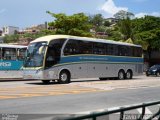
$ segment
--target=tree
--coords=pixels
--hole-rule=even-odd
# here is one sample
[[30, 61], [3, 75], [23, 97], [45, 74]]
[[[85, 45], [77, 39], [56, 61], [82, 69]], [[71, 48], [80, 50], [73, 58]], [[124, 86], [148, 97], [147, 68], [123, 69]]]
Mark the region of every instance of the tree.
[[148, 16], [143, 17], [145, 18], [141, 18], [133, 20], [132, 21], [133, 32], [135, 41], [137, 40], [140, 41], [140, 40], [144, 42], [141, 43], [145, 43], [145, 45], [143, 44], [141, 45], [146, 47], [144, 47], [147, 51], [148, 47], [149, 47], [153, 49], [159, 49], [160, 43], [160, 33], [159, 35], [160, 27], [160, 17]]
[[130, 38], [132, 39], [133, 38], [132, 33], [133, 35], [132, 30], [132, 23], [130, 19], [131, 18], [125, 18], [127, 19], [123, 19], [118, 22], [119, 31], [120, 31], [123, 36], [123, 39], [126, 40]]
[[109, 27], [111, 24], [109, 21], [104, 21], [104, 26]]
[[102, 15], [103, 14], [97, 14], [89, 16], [89, 23], [92, 24], [92, 28], [96, 29], [95, 30], [95, 32], [100, 32], [98, 31], [102, 28], [100, 28], [103, 24], [104, 19]]
[[103, 23], [103, 19], [104, 21], [102, 14], [94, 14], [96, 15], [89, 16], [89, 22], [95, 26], [101, 26]]
[[4, 38], [4, 43], [14, 43], [18, 41], [19, 41], [19, 35], [6, 35]]
[[74, 14], [70, 16], [68, 16], [62, 13], [58, 14], [52, 13], [48, 11], [46, 12], [51, 15], [51, 16], [55, 18], [55, 20], [54, 21], [49, 23], [49, 26], [51, 26], [55, 28], [56, 30], [56, 34], [65, 34], [70, 35], [85, 36], [91, 36], [90, 30], [91, 26], [91, 24], [89, 24], [89, 20], [88, 16], [87, 16], [83, 13]]
[[115, 18], [118, 19], [125, 19], [130, 18], [130, 19], [134, 17], [134, 14], [130, 12], [122, 10], [119, 11], [115, 14], [114, 15]]
[[148, 55], [149, 62], [151, 59], [151, 54], [152, 50], [157, 49], [159, 49], [160, 43], [160, 29], [158, 30], [145, 31], [137, 34], [136, 35], [137, 41], [135, 42], [142, 45], [143, 49], [147, 51]]
[[148, 16], [143, 17], [145, 18], [141, 18], [133, 20], [132, 21], [133, 28], [134, 38], [135, 43], [141, 44], [144, 50], [146, 50], [148, 54], [148, 58], [150, 62], [151, 58], [151, 54], [152, 50], [158, 50], [160, 45], [160, 17]]
[[122, 40], [122, 37], [120, 32], [118, 31], [113, 31], [115, 30], [111, 31], [107, 30], [107, 32], [109, 35], [108, 39], [112, 39], [113, 40], [118, 41]]
[[120, 20], [118, 22], [118, 26], [119, 30], [121, 33], [123, 37], [122, 39], [124, 40], [133, 39], [132, 26], [131, 18], [135, 17], [134, 16], [134, 14], [130, 12], [122, 10], [121, 10], [115, 14], [114, 15], [115, 19], [116, 19]]
[[145, 31], [154, 30], [152, 29], [160, 28], [160, 17], [150, 16], [146, 16], [143, 18], [139, 18], [132, 20], [133, 29], [135, 33], [139, 33]]

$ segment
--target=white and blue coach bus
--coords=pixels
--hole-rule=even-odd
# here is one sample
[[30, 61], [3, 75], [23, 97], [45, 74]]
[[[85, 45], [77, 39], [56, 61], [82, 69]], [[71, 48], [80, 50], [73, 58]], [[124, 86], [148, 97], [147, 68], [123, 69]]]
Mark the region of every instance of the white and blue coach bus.
[[100, 78], [100, 79], [108, 77], [116, 77], [120, 79], [132, 79], [132, 76], [135, 75], [142, 74], [143, 70], [142, 48], [140, 45], [136, 45], [127, 43], [113, 41], [109, 40], [97, 39], [84, 37], [80, 37], [65, 35], [50, 35], [48, 36], [41, 37], [31, 42], [28, 48], [27, 58], [25, 62], [23, 70], [24, 70], [24, 79], [38, 79], [45, 83], [49, 83], [52, 80], [57, 80], [61, 83], [68, 83], [74, 78]]
[[27, 46], [18, 45], [4, 44], [0, 44], [0, 79], [3, 78], [3, 79], [6, 78], [21, 78], [23, 77], [22, 70], [20, 70], [22, 67], [24, 62]]

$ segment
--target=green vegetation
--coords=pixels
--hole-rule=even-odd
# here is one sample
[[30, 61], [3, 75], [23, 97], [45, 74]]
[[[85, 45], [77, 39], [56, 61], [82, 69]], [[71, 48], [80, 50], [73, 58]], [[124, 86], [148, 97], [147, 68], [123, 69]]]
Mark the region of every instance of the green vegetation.
[[39, 37], [41, 37], [47, 35], [54, 35], [56, 33], [54, 31], [45, 29], [44, 30], [40, 30], [42, 31], [35, 33], [37, 34], [27, 33], [24, 34], [20, 36], [22, 37], [27, 38], [35, 39]]
[[151, 55], [151, 51], [154, 50], [158, 50], [160, 49], [159, 45], [160, 47], [160, 17], [146, 16], [143, 18], [135, 19], [132, 21], [133, 25], [133, 27], [135, 43], [140, 44], [142, 45], [143, 49], [147, 51], [149, 59], [150, 61]]
[[102, 38], [116, 40], [117, 41], [122, 41], [142, 45], [143, 49], [148, 51], [149, 55], [150, 55], [152, 49], [159, 49], [160, 43], [160, 17], [148, 16], [146, 16], [142, 18], [134, 18], [134, 14], [130, 12], [122, 11], [120, 11], [114, 15], [116, 21], [112, 22], [111, 22], [104, 18], [101, 14], [97, 14], [88, 16], [87, 15], [83, 13], [79, 13], [71, 15], [67, 15], [63, 13], [56, 14], [49, 11], [47, 11], [47, 14], [51, 15], [53, 17], [53, 21], [49, 23], [49, 27], [53, 28], [52, 29], [52, 30], [43, 29], [33, 34], [31, 33], [27, 33], [20, 35], [16, 32], [15, 35], [5, 36], [4, 40], [6, 43], [13, 42], [11, 43], [16, 42], [21, 38], [26, 38], [35, 39], [42, 36], [46, 35], [55, 34], [63, 34], [79, 36], [93, 37], [97, 37], [101, 39], [101, 36], [97, 36], [97, 33], [100, 32], [106, 34], [105, 38], [104, 35]]
[[85, 13], [80, 13], [69, 16], [66, 15], [62, 13], [58, 14], [52, 13], [48, 11], [46, 12], [51, 15], [51, 16], [55, 18], [55, 20], [54, 21], [49, 23], [49, 26], [51, 26], [56, 29], [56, 31], [55, 29], [56, 34], [64, 34], [69, 35], [84, 36], [91, 36], [90, 30], [92, 26], [91, 25], [89, 22], [89, 17], [84, 14]]
[[4, 42], [7, 43], [14, 43], [18, 41], [19, 39], [19, 35], [15, 34], [16, 35], [6, 35], [4, 38]]
[[148, 49], [150, 48], [155, 49], [159, 49], [160, 43], [160, 17], [146, 16], [143, 18], [135, 19], [132, 21], [133, 25], [134, 36], [136, 40], [140, 42], [140, 44], [145, 48], [143, 49]]
[[122, 20], [125, 19], [130, 18], [130, 19], [134, 17], [134, 14], [130, 12], [122, 10], [121, 10], [115, 14], [114, 15], [115, 18], [118, 19]]

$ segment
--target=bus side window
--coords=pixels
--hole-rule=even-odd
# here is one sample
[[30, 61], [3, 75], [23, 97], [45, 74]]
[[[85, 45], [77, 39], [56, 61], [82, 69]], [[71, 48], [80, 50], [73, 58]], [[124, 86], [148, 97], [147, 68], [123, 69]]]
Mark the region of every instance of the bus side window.
[[122, 56], [123, 52], [122, 54], [122, 48], [119, 44], [118, 49], [118, 55], [121, 56]]
[[17, 54], [18, 60], [24, 60], [25, 58], [26, 53], [26, 49], [18, 49], [17, 53], [18, 52]]
[[80, 54], [93, 54], [93, 50], [92, 52], [93, 46], [93, 42], [85, 41], [81, 40], [79, 43]]
[[127, 52], [128, 52], [127, 56], [132, 56], [132, 47], [128, 46], [127, 47]]
[[143, 52], [142, 48], [138, 48], [138, 57], [142, 57], [142, 52]]
[[71, 55], [80, 54], [79, 47], [78, 45], [80, 41], [78, 40], [76, 40], [70, 39], [67, 43], [64, 49], [64, 55]]
[[60, 59], [61, 53], [61, 51], [62, 47], [66, 39], [60, 38], [62, 39], [55, 39], [53, 40], [49, 43], [49, 47], [53, 48], [55, 51], [54, 50], [55, 53], [55, 58], [57, 63]]
[[106, 54], [109, 55], [115, 55], [114, 46], [113, 44], [107, 44], [106, 47], [106, 52], [107, 50]]
[[0, 61], [2, 58], [2, 49], [0, 47]]
[[93, 54], [105, 55], [106, 53], [106, 47], [104, 43], [102, 43], [94, 42], [93, 45]]
[[118, 46], [119, 56], [128, 56], [128, 54], [127, 47], [123, 45], [120, 45]]
[[135, 57], [142, 57], [142, 48], [138, 47], [133, 47], [134, 52], [133, 50], [134, 56]]
[[3, 51], [3, 59], [6, 60], [16, 60], [17, 59], [16, 50], [15, 48], [4, 48]]

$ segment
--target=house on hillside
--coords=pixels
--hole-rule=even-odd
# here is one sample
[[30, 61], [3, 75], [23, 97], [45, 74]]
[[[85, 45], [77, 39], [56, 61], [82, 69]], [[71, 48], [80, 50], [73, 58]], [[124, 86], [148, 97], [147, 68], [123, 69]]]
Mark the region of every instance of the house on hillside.
[[10, 26], [6, 26], [2, 28], [2, 36], [8, 35], [12, 35], [19, 31], [19, 27]]
[[2, 36], [0, 36], [0, 43], [3, 43], [4, 41], [4, 37]]

